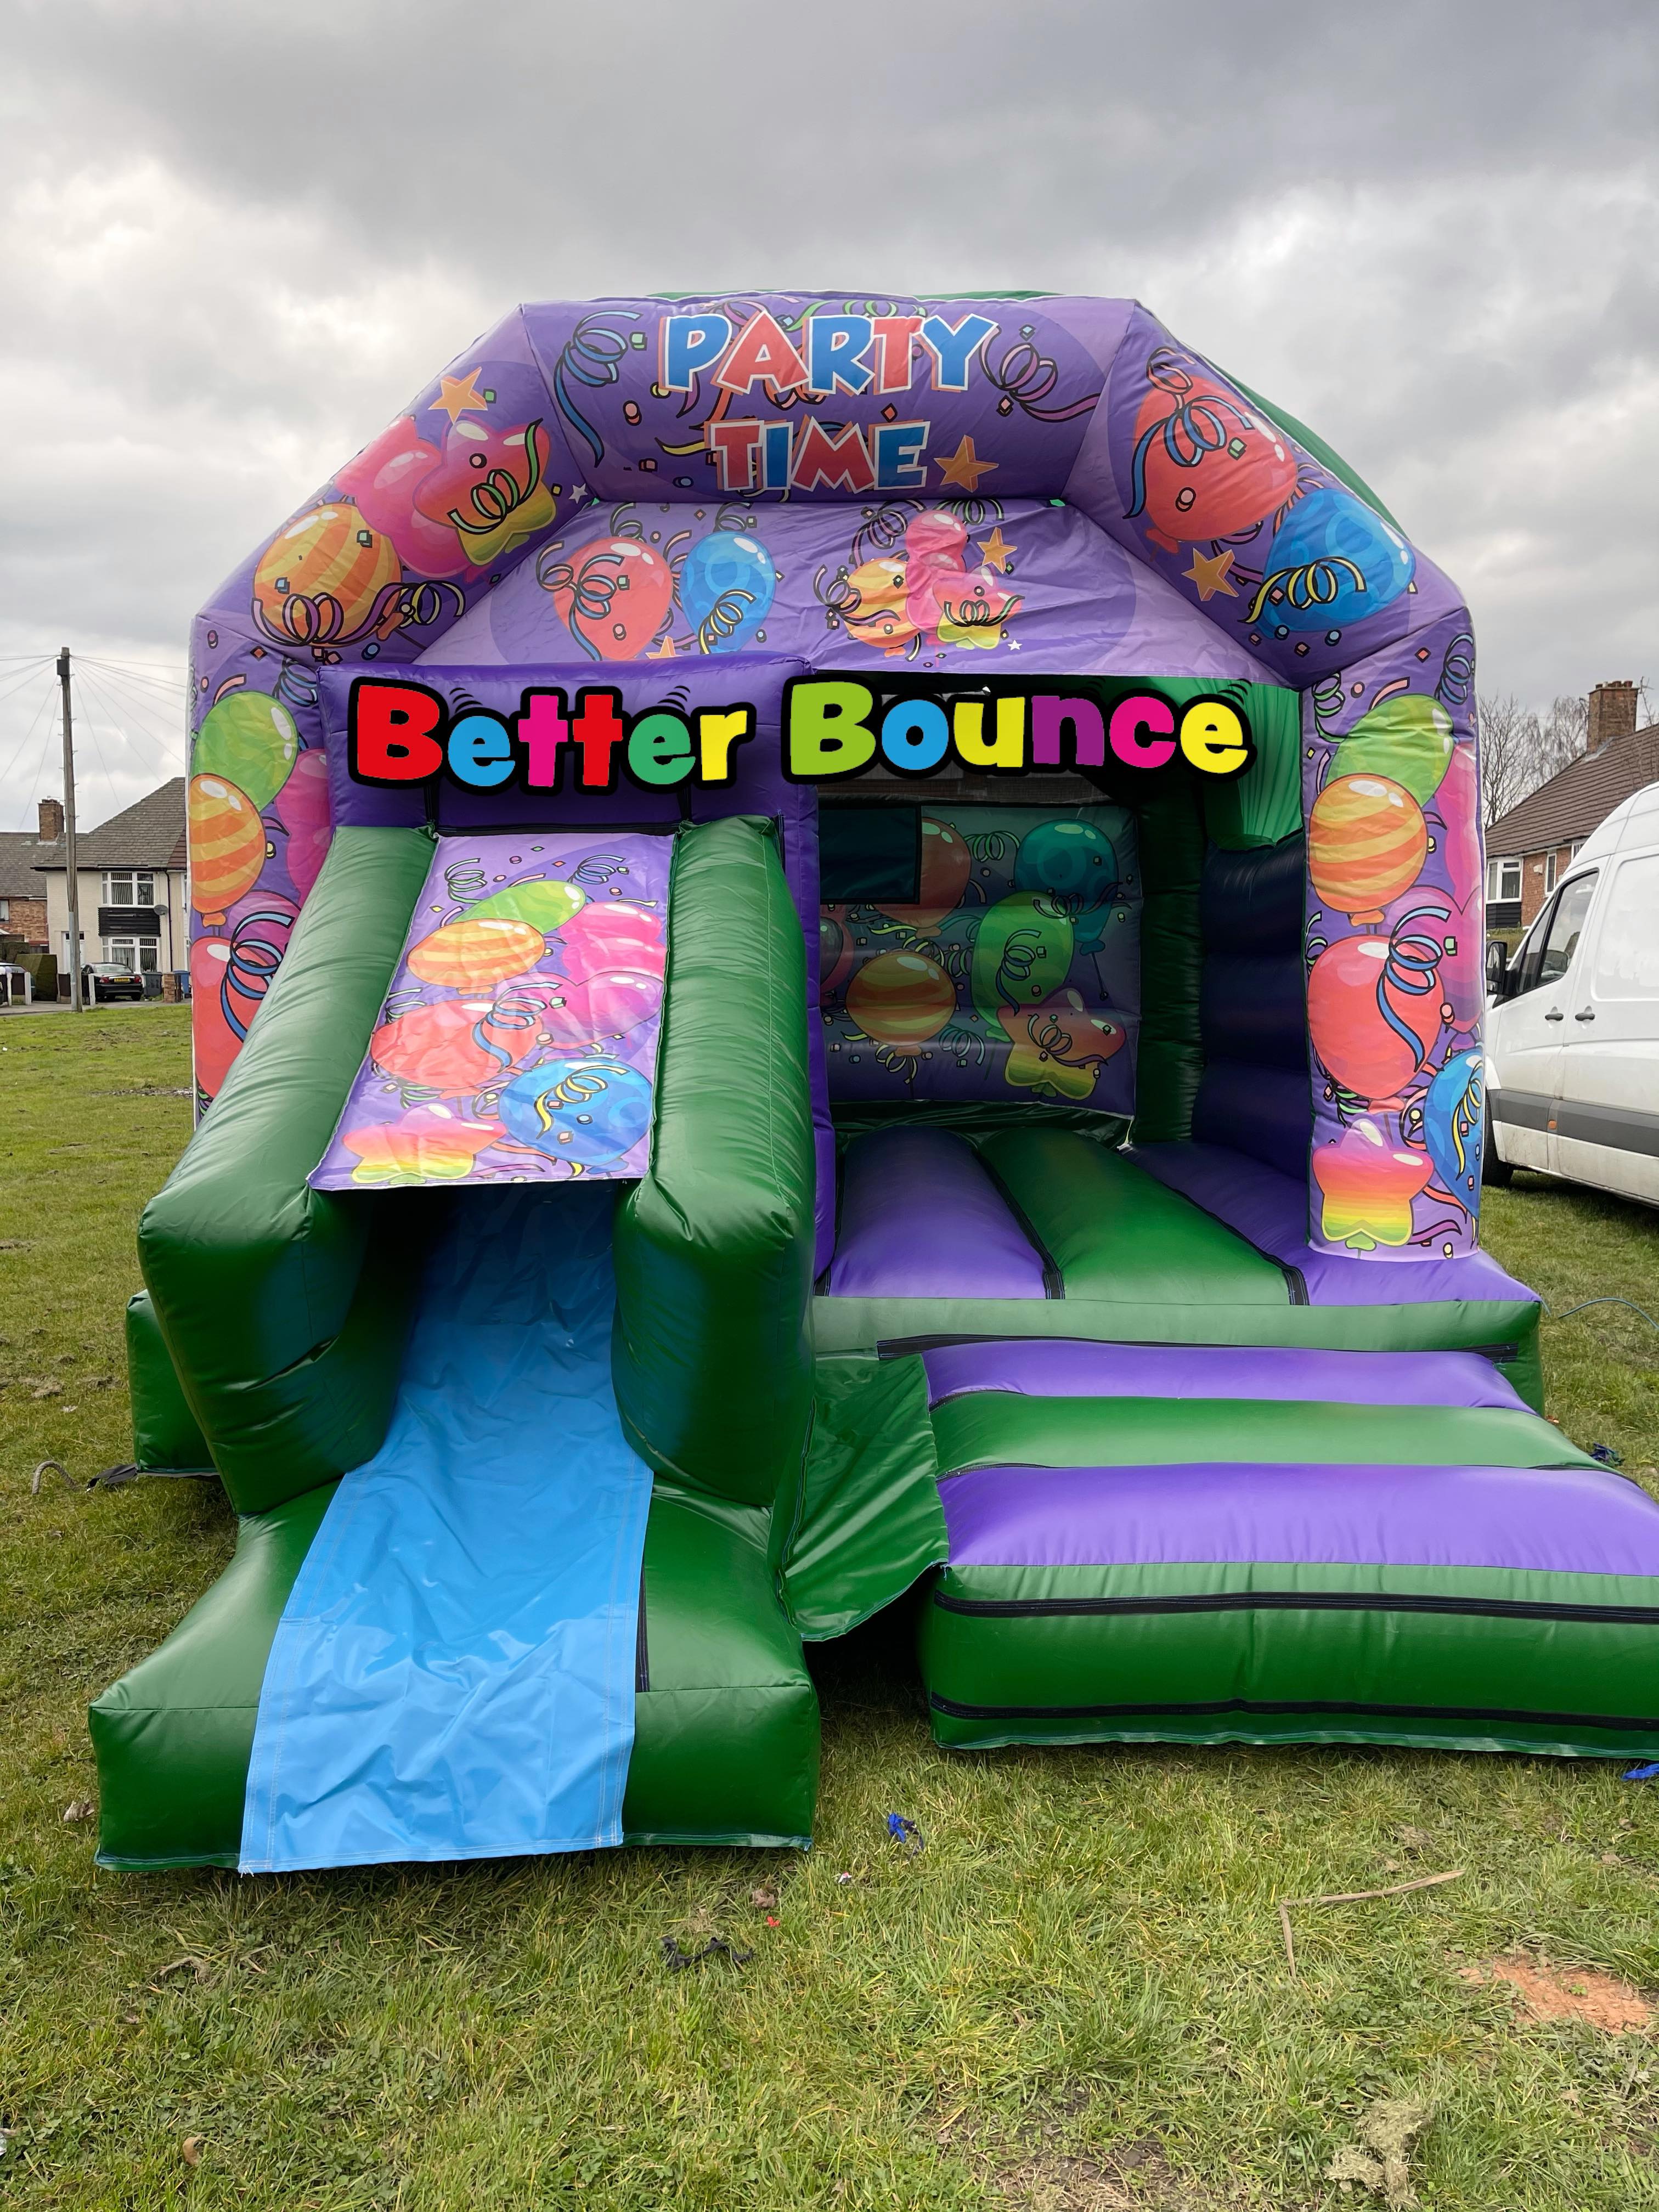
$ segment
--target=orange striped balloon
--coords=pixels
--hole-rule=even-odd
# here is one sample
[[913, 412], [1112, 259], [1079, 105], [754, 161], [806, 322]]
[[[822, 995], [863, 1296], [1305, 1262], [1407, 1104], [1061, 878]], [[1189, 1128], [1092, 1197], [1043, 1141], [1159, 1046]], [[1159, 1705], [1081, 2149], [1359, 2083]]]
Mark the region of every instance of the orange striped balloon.
[[380, 592], [401, 576], [399, 562], [388, 538], [369, 527], [358, 508], [342, 503], [314, 508], [287, 525], [264, 552], [257, 568], [253, 586], [254, 606], [268, 630], [287, 641], [307, 645], [345, 640], [357, 634], [367, 624]]
[[209, 921], [222, 921], [228, 908], [256, 883], [268, 851], [264, 826], [251, 799], [235, 786], [217, 775], [198, 775], [190, 779], [187, 802], [191, 904]]
[[1389, 902], [1415, 881], [1428, 852], [1425, 820], [1416, 799], [1398, 781], [1374, 773], [1353, 773], [1333, 777], [1316, 799], [1310, 818], [1308, 854], [1310, 878], [1319, 898], [1357, 923], [1376, 923]]
[[504, 918], [463, 919], [435, 930], [410, 951], [406, 962], [409, 971], [423, 981], [466, 990], [482, 989], [524, 973], [542, 957], [546, 949], [544, 933], [521, 920]]

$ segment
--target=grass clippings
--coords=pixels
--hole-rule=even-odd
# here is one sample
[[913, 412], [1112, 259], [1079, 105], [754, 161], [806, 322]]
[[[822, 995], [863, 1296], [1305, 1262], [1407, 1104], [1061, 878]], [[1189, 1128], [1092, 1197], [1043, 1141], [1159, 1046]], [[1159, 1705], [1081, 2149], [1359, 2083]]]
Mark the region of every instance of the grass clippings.
[[1360, 2144], [1343, 2147], [1326, 2170], [1326, 2177], [1349, 2191], [1355, 2184], [1383, 2198], [1389, 2212], [1403, 2212], [1420, 2202], [1410, 2185], [1409, 2166], [1410, 2148], [1431, 2117], [1429, 2106], [1408, 2100], [1386, 2099], [1373, 2102], [1359, 2124]]
[[1498, 1957], [1459, 1970], [1459, 1979], [1479, 1984], [1500, 1983], [1516, 1990], [1526, 2009], [1536, 2021], [1582, 2021], [1613, 2036], [1647, 2028], [1653, 2023], [1653, 2008], [1636, 1988], [1601, 1970], [1583, 1967], [1552, 1967], [1523, 1954]]

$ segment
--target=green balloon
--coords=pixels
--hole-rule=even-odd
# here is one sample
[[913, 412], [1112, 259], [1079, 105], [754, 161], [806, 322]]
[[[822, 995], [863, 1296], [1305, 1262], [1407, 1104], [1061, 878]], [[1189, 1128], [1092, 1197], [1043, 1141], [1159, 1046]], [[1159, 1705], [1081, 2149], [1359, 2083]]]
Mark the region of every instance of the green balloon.
[[1443, 780], [1452, 757], [1455, 744], [1451, 718], [1437, 701], [1424, 695], [1405, 693], [1393, 696], [1366, 714], [1340, 743], [1332, 767], [1334, 775], [1367, 772], [1386, 775], [1404, 787], [1421, 805], [1431, 799]]
[[1063, 983], [1073, 957], [1073, 923], [1046, 891], [1018, 890], [1000, 900], [983, 915], [975, 941], [969, 983], [975, 1008], [987, 1021], [994, 1023], [1002, 1006], [1029, 1009], [1042, 1002]]
[[577, 885], [546, 878], [523, 880], [468, 908], [467, 918], [501, 918], [523, 921], [544, 933], [553, 932], [569, 920], [586, 903], [586, 894]]
[[269, 694], [242, 689], [224, 696], [210, 711], [198, 732], [192, 759], [192, 773], [220, 775], [242, 791], [258, 810], [269, 805], [286, 782], [300, 750], [297, 727], [287, 708]]

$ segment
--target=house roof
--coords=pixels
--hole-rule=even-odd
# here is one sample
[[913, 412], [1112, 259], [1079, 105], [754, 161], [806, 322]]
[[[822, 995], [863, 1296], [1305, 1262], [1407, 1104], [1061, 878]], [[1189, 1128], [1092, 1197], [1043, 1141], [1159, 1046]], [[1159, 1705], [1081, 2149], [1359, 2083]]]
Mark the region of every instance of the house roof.
[[1512, 856], [1547, 850], [1588, 837], [1613, 809], [1644, 785], [1659, 778], [1659, 723], [1607, 740], [1595, 752], [1580, 756], [1492, 824], [1485, 833], [1487, 856]]
[[[183, 869], [185, 866], [185, 778], [175, 777], [98, 827], [76, 836], [77, 867], [105, 869], [134, 867]], [[49, 846], [37, 846], [36, 869], [63, 871], [66, 865], [62, 841]]]
[[0, 897], [40, 899], [45, 896], [45, 887], [34, 872], [38, 866], [49, 866], [52, 855], [61, 854], [61, 846], [40, 841], [34, 831], [0, 832]]

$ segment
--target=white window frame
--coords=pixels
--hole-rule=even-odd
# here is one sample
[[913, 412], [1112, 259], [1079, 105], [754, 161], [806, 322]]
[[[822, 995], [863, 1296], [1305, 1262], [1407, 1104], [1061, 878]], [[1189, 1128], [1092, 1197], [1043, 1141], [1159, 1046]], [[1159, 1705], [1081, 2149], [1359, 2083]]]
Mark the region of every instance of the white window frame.
[[1553, 849], [1545, 857], [1545, 892], [1547, 896], [1554, 891], [1558, 879], [1559, 872], [1558, 853]]
[[128, 869], [102, 872], [100, 904], [131, 908], [156, 907], [155, 894], [156, 872], [152, 869]]
[[[1494, 856], [1489, 860], [1487, 897], [1493, 903], [1518, 902], [1522, 896], [1522, 862], [1519, 857]], [[1507, 890], [1503, 887], [1509, 871], [1513, 874], [1513, 888]]]

